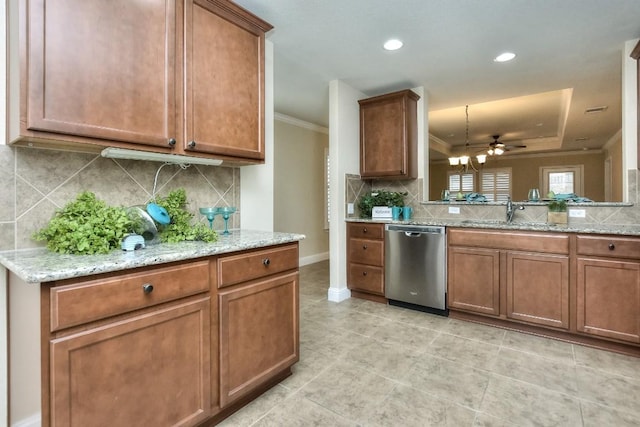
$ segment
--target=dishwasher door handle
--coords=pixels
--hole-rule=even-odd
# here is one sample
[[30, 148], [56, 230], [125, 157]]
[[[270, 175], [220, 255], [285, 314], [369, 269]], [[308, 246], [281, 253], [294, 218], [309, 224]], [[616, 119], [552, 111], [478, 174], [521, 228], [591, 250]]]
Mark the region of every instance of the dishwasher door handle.
[[407, 231], [403, 233], [406, 235], [404, 236], [411, 237], [418, 237], [422, 236], [423, 233], [417, 232], [411, 232]]

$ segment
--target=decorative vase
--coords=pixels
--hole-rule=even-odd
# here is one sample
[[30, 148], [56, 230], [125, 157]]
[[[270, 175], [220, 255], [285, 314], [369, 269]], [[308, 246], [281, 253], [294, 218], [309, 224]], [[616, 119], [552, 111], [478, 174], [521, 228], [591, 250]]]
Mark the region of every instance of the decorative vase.
[[568, 222], [567, 216], [567, 212], [550, 212], [549, 210], [548, 215], [547, 222], [551, 224], [562, 224], [566, 225]]

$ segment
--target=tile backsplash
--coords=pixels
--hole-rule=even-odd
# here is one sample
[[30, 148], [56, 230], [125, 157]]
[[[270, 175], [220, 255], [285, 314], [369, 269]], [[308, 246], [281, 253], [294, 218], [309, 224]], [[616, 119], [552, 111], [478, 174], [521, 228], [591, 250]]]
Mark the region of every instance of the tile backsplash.
[[[421, 204], [423, 179], [393, 181], [373, 180], [364, 180], [355, 174], [345, 174], [345, 181], [346, 185], [345, 202], [355, 204], [355, 213], [350, 217], [361, 217], [357, 207], [359, 197], [369, 191], [380, 189], [381, 190], [407, 192], [406, 204], [413, 207], [413, 219], [419, 221], [427, 221], [431, 219], [470, 219], [501, 220], [505, 218], [505, 205], [456, 204], [460, 207], [460, 214], [454, 215], [448, 213], [448, 203]], [[570, 223], [581, 224], [599, 224], [636, 225], [640, 224], [640, 189], [638, 185], [640, 178], [640, 170], [628, 170], [628, 202], [635, 206], [623, 206], [619, 204], [613, 203], [608, 206], [577, 206], [576, 209], [584, 209], [586, 214], [585, 218], [570, 218]], [[518, 210], [514, 218], [514, 222], [526, 222], [543, 223], [547, 221], [547, 206], [527, 205], [524, 210]]]
[[[144, 205], [152, 199], [154, 182], [157, 173], [156, 194], [164, 196], [174, 189], [182, 188], [186, 190], [188, 201], [187, 209], [195, 215], [195, 220], [207, 223], [206, 219], [198, 213], [198, 208], [208, 206], [237, 206], [238, 212], [231, 217], [229, 228], [240, 228], [240, 168], [193, 165], [186, 168], [175, 165], [164, 165], [158, 162], [106, 159], [98, 155], [92, 154], [0, 145], [0, 250], [24, 249], [44, 245], [31, 239], [33, 232], [46, 225], [57, 209], [61, 208], [83, 191], [90, 191], [109, 204], [125, 206]], [[224, 228], [222, 219], [217, 216], [213, 227], [219, 230]]]

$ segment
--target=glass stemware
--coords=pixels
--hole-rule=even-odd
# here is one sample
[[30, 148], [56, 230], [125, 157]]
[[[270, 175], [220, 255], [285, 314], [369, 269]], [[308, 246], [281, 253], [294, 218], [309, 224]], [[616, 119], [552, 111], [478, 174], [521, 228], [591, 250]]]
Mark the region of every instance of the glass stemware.
[[232, 214], [236, 212], [236, 207], [220, 207], [222, 208], [218, 208], [218, 213], [222, 214], [222, 216], [225, 222], [225, 228], [222, 234], [226, 235], [231, 234], [228, 230], [228, 221], [231, 215]]
[[201, 207], [200, 209], [199, 207], [199, 212], [203, 215], [207, 217], [208, 221], [209, 221], [210, 229], [213, 229], [213, 222], [215, 218], [215, 214], [216, 215], [220, 213], [219, 208], [215, 207]]

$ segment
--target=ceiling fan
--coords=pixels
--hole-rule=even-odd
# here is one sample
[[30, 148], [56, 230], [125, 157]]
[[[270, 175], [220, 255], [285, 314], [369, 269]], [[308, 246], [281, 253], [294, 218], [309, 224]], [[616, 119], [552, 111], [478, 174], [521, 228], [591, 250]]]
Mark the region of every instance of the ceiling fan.
[[502, 155], [505, 151], [509, 151], [512, 149], [522, 148], [526, 148], [526, 145], [506, 145], [499, 141], [500, 135], [496, 134], [492, 135], [493, 141], [489, 144], [489, 148], [487, 152], [490, 155]]

